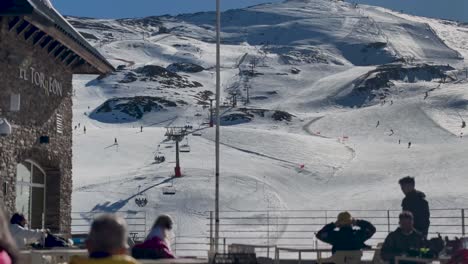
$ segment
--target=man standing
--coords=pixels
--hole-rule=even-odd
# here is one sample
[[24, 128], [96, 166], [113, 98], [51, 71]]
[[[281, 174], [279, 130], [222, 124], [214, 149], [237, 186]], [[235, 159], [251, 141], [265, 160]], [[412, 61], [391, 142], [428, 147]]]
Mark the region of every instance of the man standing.
[[429, 205], [425, 198], [426, 198], [425, 193], [415, 190], [415, 178], [408, 176], [399, 180], [399, 183], [403, 192], [406, 195], [402, 202], [402, 210], [411, 212], [414, 218], [414, 228], [420, 232], [421, 232], [424, 237], [427, 237], [430, 224], [430, 214]]
[[381, 250], [381, 258], [385, 261], [392, 263], [395, 261], [395, 257], [403, 255], [409, 253], [409, 251], [414, 250], [419, 251], [424, 245], [424, 239], [423, 235], [414, 228], [413, 216], [411, 212], [403, 211], [399, 216], [399, 227], [395, 231], [390, 233], [385, 240]]

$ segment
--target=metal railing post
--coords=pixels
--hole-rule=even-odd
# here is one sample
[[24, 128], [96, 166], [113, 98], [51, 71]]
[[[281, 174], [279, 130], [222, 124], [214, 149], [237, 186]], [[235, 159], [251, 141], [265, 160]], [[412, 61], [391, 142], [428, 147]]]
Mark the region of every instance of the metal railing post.
[[223, 254], [226, 254], [226, 238], [223, 238]]
[[387, 210], [387, 232], [390, 233], [391, 231], [391, 227], [390, 214], [390, 210]]
[[269, 214], [269, 210], [267, 210], [267, 246], [269, 246], [270, 242], [270, 224], [269, 217], [270, 219]]
[[302, 260], [302, 251], [299, 251], [299, 255], [298, 264], [301, 264]]
[[176, 256], [177, 254], [177, 236], [175, 236], [174, 239], [174, 252]]
[[464, 238], [466, 232], [465, 231], [465, 209], [461, 209], [462, 223], [462, 234]]
[[213, 230], [213, 211], [210, 211], [210, 251], [213, 252], [214, 247]]
[[279, 264], [280, 263], [279, 250], [277, 246], [275, 246], [275, 264]]

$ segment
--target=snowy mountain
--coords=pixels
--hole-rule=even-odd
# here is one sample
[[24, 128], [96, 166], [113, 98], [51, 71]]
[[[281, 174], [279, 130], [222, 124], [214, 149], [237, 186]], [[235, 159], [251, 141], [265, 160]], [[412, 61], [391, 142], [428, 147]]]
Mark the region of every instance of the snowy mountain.
[[[223, 210], [301, 209], [398, 209], [402, 196], [396, 181], [406, 175], [416, 176], [418, 188], [426, 192], [432, 208], [463, 207], [468, 201], [465, 187], [468, 165], [464, 160], [468, 152], [467, 140], [459, 136], [467, 131], [461, 122], [468, 119], [468, 77], [465, 71], [468, 59], [468, 26], [454, 22], [407, 15], [380, 8], [330, 0], [290, 0], [277, 4], [267, 4], [223, 12], [222, 78], [223, 82], [221, 202]], [[96, 76], [76, 77], [75, 84], [74, 186], [73, 211], [142, 211], [132, 200], [137, 196], [148, 196], [149, 204], [144, 209], [151, 218], [162, 212], [175, 215], [178, 236], [205, 235], [206, 211], [214, 209], [214, 130], [206, 127], [209, 120], [209, 100], [215, 88], [214, 12], [117, 20], [68, 17], [69, 21], [120, 70], [100, 80]], [[189, 136], [186, 142], [192, 151], [181, 155], [184, 178], [172, 179], [175, 158], [174, 143], [166, 140], [164, 127], [187, 125], [200, 129], [201, 136]], [[175, 196], [163, 195], [163, 188], [176, 188]], [[165, 156], [166, 162], [157, 164], [154, 156]], [[232, 106], [234, 94], [238, 102], [237, 108]], [[139, 185], [145, 194], [137, 195]]]

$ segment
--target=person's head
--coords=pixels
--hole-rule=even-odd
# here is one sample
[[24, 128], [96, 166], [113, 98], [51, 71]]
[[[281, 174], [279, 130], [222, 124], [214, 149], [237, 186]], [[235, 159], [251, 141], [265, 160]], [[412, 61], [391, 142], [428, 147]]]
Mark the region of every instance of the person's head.
[[106, 253], [112, 255], [122, 255], [127, 253], [128, 244], [127, 243], [128, 236], [127, 229], [127, 225], [124, 219], [120, 217], [113, 214], [105, 214], [95, 219], [92, 224], [88, 239], [86, 243], [87, 248], [89, 253]]
[[4, 251], [9, 255], [11, 259], [13, 264], [17, 263], [18, 259], [18, 253], [16, 244], [12, 237], [10, 233], [6, 216], [3, 210], [3, 205], [0, 201], [0, 251]]
[[20, 227], [25, 227], [27, 223], [27, 221], [24, 215], [23, 214], [15, 213], [11, 218], [10, 223], [12, 224], [16, 224], [22, 226]]
[[414, 218], [412, 213], [408, 211], [403, 211], [399, 216], [399, 225], [403, 232], [408, 233], [414, 230]]
[[409, 193], [413, 192], [415, 189], [415, 180], [413, 177], [407, 176], [408, 177], [401, 178], [399, 181], [400, 187], [401, 185], [402, 192], [406, 195]]
[[352, 226], [353, 222], [353, 219], [350, 213], [348, 212], [342, 212], [337, 215], [337, 220], [335, 223], [337, 227], [341, 227]]
[[153, 226], [153, 229], [158, 228], [160, 228], [167, 231], [171, 231], [173, 228], [173, 222], [172, 218], [168, 215], [162, 214], [164, 215], [160, 215], [156, 220]]

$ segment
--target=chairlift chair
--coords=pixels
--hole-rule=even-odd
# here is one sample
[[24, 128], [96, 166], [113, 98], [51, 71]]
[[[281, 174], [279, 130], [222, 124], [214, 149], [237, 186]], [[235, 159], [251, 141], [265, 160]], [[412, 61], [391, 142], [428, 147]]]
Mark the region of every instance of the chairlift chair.
[[190, 147], [188, 143], [188, 138], [186, 138], [186, 143], [182, 145], [181, 144], [180, 151], [180, 152], [187, 153], [189, 153], [191, 151]]
[[163, 195], [174, 195], [176, 194], [176, 190], [175, 187], [164, 187], [162, 188], [163, 190]]
[[135, 202], [138, 207], [144, 207], [148, 204], [148, 200], [146, 195], [140, 191], [141, 187], [140, 185], [138, 188], [138, 192], [135, 198]]
[[163, 194], [164, 195], [175, 195], [176, 193], [176, 188], [174, 186], [173, 181], [171, 181], [171, 185], [169, 186], [164, 187], [162, 188]]
[[158, 164], [164, 163], [165, 161], [165, 156], [156, 155], [154, 159], [155, 159], [155, 163]]

